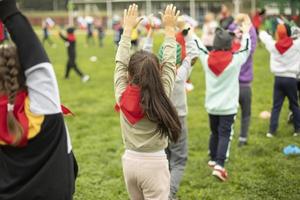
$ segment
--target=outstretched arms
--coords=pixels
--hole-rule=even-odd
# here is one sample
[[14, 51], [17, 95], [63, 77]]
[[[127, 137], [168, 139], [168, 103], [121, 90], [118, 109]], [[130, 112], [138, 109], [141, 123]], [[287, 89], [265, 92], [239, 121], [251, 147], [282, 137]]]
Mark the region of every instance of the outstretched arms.
[[128, 83], [127, 70], [129, 62], [130, 57], [131, 39], [131, 33], [133, 29], [140, 21], [138, 17], [138, 6], [134, 4], [129, 6], [128, 10], [124, 10], [124, 30], [117, 52], [115, 60], [116, 64], [114, 76], [114, 82], [115, 94], [116, 102], [119, 102], [120, 98]]

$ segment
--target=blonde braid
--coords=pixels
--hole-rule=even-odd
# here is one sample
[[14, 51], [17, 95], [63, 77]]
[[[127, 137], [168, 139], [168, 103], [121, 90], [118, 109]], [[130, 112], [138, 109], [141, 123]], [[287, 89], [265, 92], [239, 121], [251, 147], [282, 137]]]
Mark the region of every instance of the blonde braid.
[[[9, 97], [8, 98], [9, 104], [14, 105], [15, 99], [17, 94], [20, 89], [19, 77], [20, 67], [18, 60], [16, 48], [15, 46], [8, 44], [10, 45], [5, 45], [0, 48], [0, 91]], [[13, 135], [14, 140], [12, 145], [18, 145], [20, 142], [24, 133], [24, 131], [22, 127], [15, 117], [12, 110], [9, 110], [7, 115], [9, 132]]]

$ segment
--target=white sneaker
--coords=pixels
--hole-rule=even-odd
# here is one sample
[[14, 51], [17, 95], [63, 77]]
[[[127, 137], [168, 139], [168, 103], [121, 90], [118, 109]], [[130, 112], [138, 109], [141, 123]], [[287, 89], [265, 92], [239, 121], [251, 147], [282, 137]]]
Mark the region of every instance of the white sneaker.
[[84, 75], [82, 79], [82, 81], [83, 83], [87, 82], [90, 78], [88, 75]]
[[274, 136], [273, 134], [269, 133], [268, 134], [267, 132], [266, 137], [271, 138], [275, 137]]
[[220, 165], [216, 165], [214, 168], [213, 173], [212, 171], [212, 175], [216, 177], [222, 181], [226, 181], [228, 177], [227, 170], [226, 172], [225, 168], [221, 167]]
[[294, 137], [298, 137], [299, 135], [299, 133], [294, 133], [293, 135]]
[[214, 168], [215, 167], [217, 163], [214, 161], [210, 160], [209, 162], [208, 160], [208, 165], [210, 168]]

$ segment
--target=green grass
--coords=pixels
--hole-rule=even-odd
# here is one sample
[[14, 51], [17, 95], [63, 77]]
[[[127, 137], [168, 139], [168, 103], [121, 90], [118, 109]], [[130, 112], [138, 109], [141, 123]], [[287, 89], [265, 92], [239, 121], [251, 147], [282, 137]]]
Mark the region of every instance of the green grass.
[[[235, 126], [235, 136], [232, 144], [230, 161], [226, 165], [230, 177], [228, 182], [221, 183], [211, 176], [211, 171], [207, 166], [208, 157], [207, 155], [209, 131], [207, 114], [204, 108], [204, 100], [205, 90], [203, 70], [198, 62], [191, 76], [195, 87], [194, 91], [188, 94], [189, 108], [188, 122], [189, 130], [189, 159], [185, 173], [178, 196], [183, 200], [213, 199], [218, 200], [251, 200], [300, 199], [299, 185], [300, 181], [300, 157], [292, 157], [288, 158], [283, 155], [282, 149], [289, 144], [295, 144], [300, 145], [300, 138], [292, 138], [293, 128], [286, 123], [288, 111], [288, 106], [285, 102], [281, 115], [280, 125], [277, 138], [271, 139], [266, 139], [265, 134], [268, 129], [268, 120], [259, 119], [259, 113], [264, 110], [270, 110], [272, 105], [273, 76], [269, 70], [269, 55], [260, 45], [255, 54], [255, 64], [253, 90], [253, 100], [252, 119], [249, 145], [241, 149], [237, 147], [240, 120], [238, 116]], [[66, 53], [64, 43], [53, 34], [53, 38], [58, 46], [54, 49], [46, 45], [47, 50], [54, 65], [60, 88], [60, 92], [63, 104], [69, 107], [77, 115], [67, 119], [73, 143], [73, 148], [80, 167], [80, 172], [77, 182], [75, 200], [124, 200], [128, 199], [122, 175], [121, 158], [124, 148], [122, 142], [118, 114], [114, 112], [113, 72], [115, 51], [111, 35], [105, 39], [105, 48], [100, 49], [96, 46], [87, 48], [84, 43], [86, 38], [79, 36], [77, 45], [78, 55], [78, 64], [83, 71], [91, 76], [91, 81], [83, 85], [79, 78], [72, 72], [70, 80], [64, 80], [63, 77], [66, 59]], [[155, 46], [156, 50], [163, 39], [157, 36]], [[98, 56], [98, 61], [93, 63], [88, 60], [93, 55]]]

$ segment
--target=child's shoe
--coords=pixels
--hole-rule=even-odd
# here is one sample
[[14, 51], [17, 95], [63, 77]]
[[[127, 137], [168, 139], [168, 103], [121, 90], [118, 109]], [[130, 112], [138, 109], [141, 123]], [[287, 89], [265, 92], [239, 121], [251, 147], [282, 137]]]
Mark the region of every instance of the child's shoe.
[[268, 132], [266, 135], [266, 137], [271, 138], [275, 137], [274, 136], [273, 134]]
[[293, 113], [291, 112], [289, 112], [287, 122], [288, 124], [292, 124], [294, 120]]
[[210, 160], [209, 162], [208, 160], [208, 165], [210, 168], [214, 168], [215, 167], [217, 163], [214, 161]]
[[212, 171], [212, 175], [216, 177], [222, 181], [223, 181], [223, 182], [227, 180], [228, 176], [226, 169], [220, 166], [221, 165], [216, 165], [214, 168], [213, 173]]
[[88, 81], [90, 78], [88, 75], [84, 75], [82, 78], [82, 82], [84, 83]]

